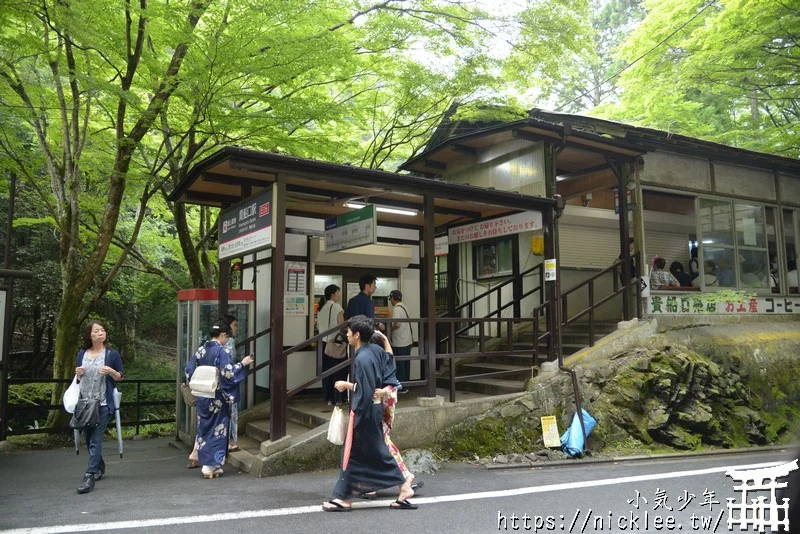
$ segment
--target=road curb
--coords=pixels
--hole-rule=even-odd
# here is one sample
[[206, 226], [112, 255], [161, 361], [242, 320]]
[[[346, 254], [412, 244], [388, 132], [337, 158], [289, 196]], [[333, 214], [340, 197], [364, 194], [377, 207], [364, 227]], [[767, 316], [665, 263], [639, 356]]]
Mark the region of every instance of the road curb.
[[489, 470], [529, 469], [534, 468], [557, 467], [576, 467], [589, 465], [615, 463], [624, 463], [651, 460], [671, 459], [691, 457], [700, 457], [763, 453], [768, 452], [789, 452], [798, 447], [797, 445], [786, 445], [782, 446], [772, 446], [702, 451], [692, 451], [681, 453], [650, 454], [594, 458], [578, 458], [572, 459], [524, 463], [502, 464], [488, 464], [484, 466]]

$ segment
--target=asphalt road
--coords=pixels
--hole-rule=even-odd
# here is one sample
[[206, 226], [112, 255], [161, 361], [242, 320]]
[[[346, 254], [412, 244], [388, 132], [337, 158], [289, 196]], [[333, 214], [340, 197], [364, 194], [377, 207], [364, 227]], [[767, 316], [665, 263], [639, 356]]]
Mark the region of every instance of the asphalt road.
[[[435, 475], [420, 476], [426, 486], [414, 500], [419, 510], [400, 511], [387, 508], [395, 496], [392, 491], [381, 492], [376, 501], [358, 501], [351, 513], [322, 513], [320, 504], [329, 497], [338, 473], [331, 471], [257, 479], [228, 467], [222, 478], [204, 481], [197, 470], [185, 469], [186, 452], [170, 446], [168, 439], [126, 442], [125, 458], [107, 454], [107, 474], [91, 494], [79, 495], [75, 491], [86, 463], [85, 450], [77, 457], [71, 449], [0, 454], [0, 528], [15, 532], [49, 533], [87, 531], [189, 533], [234, 531], [238, 534], [273, 532], [409, 532], [413, 533], [564, 532], [728, 532], [727, 497], [742, 501], [734, 480], [724, 474], [728, 469], [781, 464], [794, 459], [793, 451], [755, 450], [750, 453], [606, 463], [577, 462], [570, 466], [498, 470], [463, 464], [447, 464]], [[115, 452], [115, 443], [105, 442], [106, 451]]]

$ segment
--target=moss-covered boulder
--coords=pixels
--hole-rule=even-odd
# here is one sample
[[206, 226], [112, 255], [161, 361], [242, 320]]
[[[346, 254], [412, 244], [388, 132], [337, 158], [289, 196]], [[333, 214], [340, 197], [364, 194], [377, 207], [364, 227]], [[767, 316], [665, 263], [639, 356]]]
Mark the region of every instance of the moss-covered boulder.
[[[598, 425], [588, 441], [588, 447], [596, 453], [626, 451], [632, 448], [654, 450], [695, 450], [706, 447], [730, 448], [786, 442], [800, 421], [800, 358], [778, 352], [756, 362], [745, 353], [726, 354], [716, 350], [703, 354], [683, 346], [651, 346], [647, 348], [638, 348], [608, 360], [595, 361], [577, 369], [582, 406], [597, 419]], [[529, 391], [512, 402], [451, 428], [440, 436], [436, 445], [437, 451], [446, 458], [457, 459], [528, 453], [544, 448], [540, 417], [555, 414], [562, 432], [567, 428], [575, 409], [571, 379], [567, 373], [551, 373], [532, 380]]]

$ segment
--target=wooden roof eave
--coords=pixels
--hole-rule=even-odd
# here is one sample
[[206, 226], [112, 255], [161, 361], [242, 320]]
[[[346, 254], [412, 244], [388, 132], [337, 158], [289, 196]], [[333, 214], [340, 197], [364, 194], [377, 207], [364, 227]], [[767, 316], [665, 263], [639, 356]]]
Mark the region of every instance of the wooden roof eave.
[[[647, 151], [630, 143], [606, 137], [535, 119], [524, 119], [483, 129], [452, 137], [432, 148], [414, 157], [402, 165], [401, 169], [440, 174], [446, 165], [441, 159], [449, 160], [464, 156], [468, 149], [475, 148], [477, 140], [508, 131], [514, 137], [534, 142], [544, 140], [553, 141], [576, 149], [628, 158], [638, 157]], [[445, 153], [455, 156], [437, 159], [436, 156]]]
[[[431, 193], [444, 213], [453, 212], [453, 201], [470, 201], [476, 206], [493, 206], [511, 210], [529, 210], [542, 211], [549, 208], [554, 202], [550, 199], [523, 195], [519, 193], [478, 187], [416, 176], [317, 161], [235, 147], [226, 147], [204, 159], [194, 166], [168, 197], [171, 201], [195, 203], [220, 207], [242, 200], [248, 196], [243, 192], [248, 188], [269, 187], [279, 173], [287, 174], [287, 191], [293, 183], [307, 187], [309, 180], [313, 180], [315, 190], [320, 193], [329, 193], [333, 197], [348, 196], [348, 191], [358, 196], [373, 196], [403, 194], [418, 198]], [[213, 186], [208, 184], [218, 184], [220, 193], [214, 194], [208, 192]], [[464, 213], [471, 211], [470, 206], [463, 206]], [[203, 181], [206, 174], [213, 178], [207, 182]], [[230, 181], [239, 183], [226, 183], [225, 176], [230, 176]], [[206, 186], [205, 191], [197, 185], [202, 182]]]

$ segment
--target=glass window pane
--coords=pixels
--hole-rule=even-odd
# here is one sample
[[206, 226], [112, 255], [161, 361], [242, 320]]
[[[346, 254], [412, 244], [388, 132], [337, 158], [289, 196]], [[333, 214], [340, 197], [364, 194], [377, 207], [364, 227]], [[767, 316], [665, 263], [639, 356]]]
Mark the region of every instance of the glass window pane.
[[504, 239], [495, 241], [481, 243], [476, 245], [473, 250], [476, 258], [477, 276], [479, 278], [508, 274], [512, 273], [513, 268], [512, 239]]
[[771, 279], [769, 265], [768, 255], [766, 251], [749, 250], [741, 250], [739, 255], [740, 279], [742, 288], [769, 289]]
[[704, 250], [705, 276], [704, 277], [706, 286], [715, 287], [736, 287], [736, 278], [734, 270], [734, 250], [727, 248], [719, 248], [706, 246]]
[[735, 224], [737, 236], [737, 241], [740, 246], [766, 248], [765, 221], [764, 206], [754, 206], [736, 203], [735, 206]]
[[798, 294], [800, 290], [798, 287], [797, 258], [796, 222], [800, 212], [793, 210], [783, 210], [784, 219], [783, 223], [786, 259], [788, 276], [787, 277], [787, 283], [790, 294]]
[[731, 208], [731, 202], [701, 198], [700, 201], [700, 224], [702, 235], [703, 244], [712, 245], [733, 245], [733, 228]]
[[497, 248], [495, 243], [477, 245], [475, 249], [477, 253], [477, 268], [479, 277], [483, 277], [495, 275], [497, 272]]
[[498, 242], [498, 273], [511, 273], [513, 269], [513, 264], [512, 243], [511, 239], [506, 239]]

